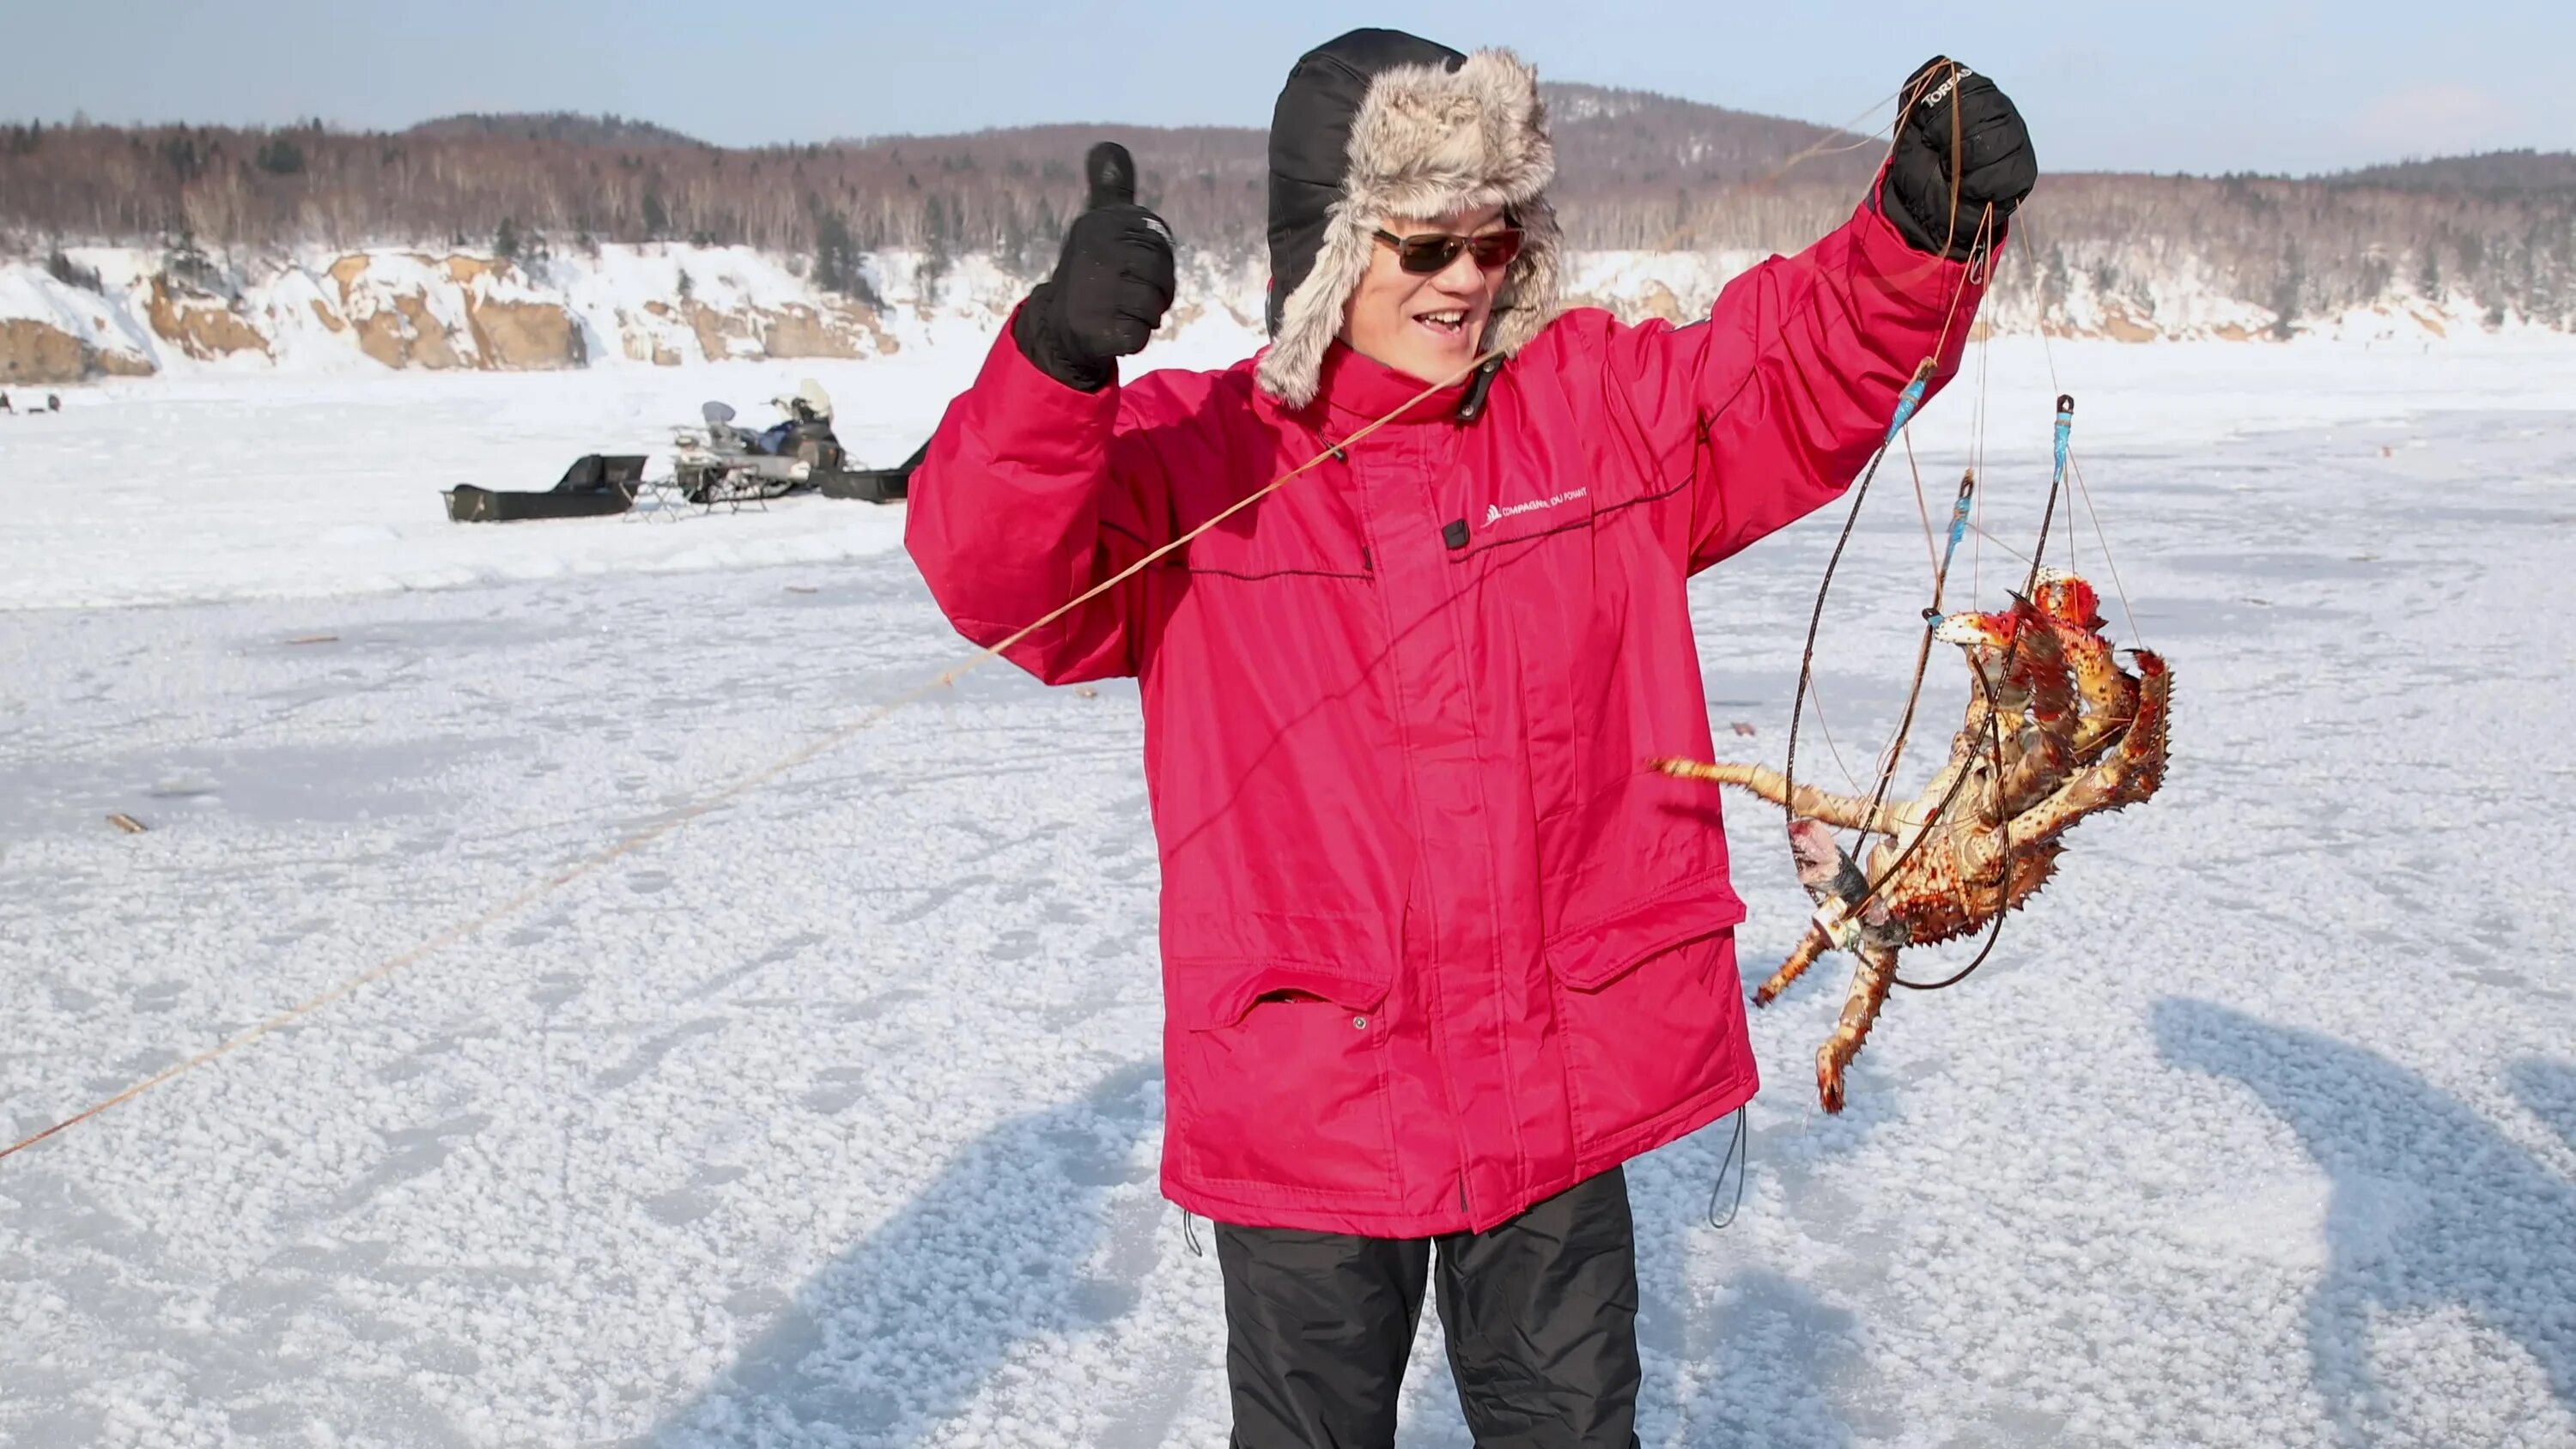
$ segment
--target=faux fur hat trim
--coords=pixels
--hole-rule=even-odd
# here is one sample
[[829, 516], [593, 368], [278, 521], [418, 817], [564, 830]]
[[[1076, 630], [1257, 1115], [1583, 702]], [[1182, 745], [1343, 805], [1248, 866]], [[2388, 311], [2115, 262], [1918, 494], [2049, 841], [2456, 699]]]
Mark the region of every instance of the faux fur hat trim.
[[1344, 307], [1368, 269], [1381, 218], [1430, 218], [1500, 205], [1525, 234], [1523, 248], [1503, 278], [1481, 347], [1515, 351], [1536, 336], [1556, 310], [1561, 248], [1560, 227], [1543, 193], [1555, 166], [1534, 70], [1505, 49], [1474, 52], [1455, 68], [1402, 64], [1372, 77], [1351, 128], [1346, 175], [1313, 267], [1284, 302], [1276, 335], [1257, 372], [1260, 388], [1293, 409], [1313, 401], [1324, 355], [1342, 328]]

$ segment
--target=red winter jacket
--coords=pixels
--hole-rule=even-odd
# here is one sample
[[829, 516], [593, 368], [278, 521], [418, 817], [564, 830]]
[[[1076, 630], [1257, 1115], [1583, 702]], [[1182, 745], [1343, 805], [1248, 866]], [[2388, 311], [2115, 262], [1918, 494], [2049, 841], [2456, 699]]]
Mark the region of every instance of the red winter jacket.
[[[1483, 416], [1461, 426], [1445, 392], [1008, 652], [1049, 683], [1134, 674], [1141, 682], [1146, 772], [1161, 860], [1167, 1106], [1163, 1187], [1185, 1209], [1225, 1222], [1407, 1238], [1482, 1228], [1722, 1116], [1756, 1091], [1731, 930], [1741, 920], [1714, 791], [1647, 771], [1650, 756], [1708, 756], [1710, 739], [1685, 579], [1836, 497], [1880, 441], [1901, 388], [1947, 330], [1940, 377], [1954, 370], [1980, 294], [1958, 266], [1914, 252], [1872, 207], [1795, 259], [1774, 259], [1728, 285], [1706, 324], [1626, 326], [1598, 309], [1566, 313], [1499, 371]], [[1386, 413], [1425, 386], [1337, 345], [1312, 406], [1292, 414], [1255, 388], [1251, 361], [1214, 373], [1155, 372], [1090, 395], [1060, 385], [1028, 363], [1004, 331], [975, 384], [950, 407], [912, 484], [906, 541], [939, 605], [969, 639], [995, 643]]]

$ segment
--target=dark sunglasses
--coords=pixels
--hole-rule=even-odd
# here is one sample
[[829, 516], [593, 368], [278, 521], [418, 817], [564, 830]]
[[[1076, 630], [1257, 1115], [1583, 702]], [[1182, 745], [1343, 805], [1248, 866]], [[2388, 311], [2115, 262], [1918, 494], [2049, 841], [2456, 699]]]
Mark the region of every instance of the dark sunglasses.
[[1525, 234], [1515, 227], [1472, 236], [1432, 233], [1400, 237], [1381, 229], [1375, 231], [1375, 240], [1395, 249], [1401, 268], [1407, 273], [1433, 275], [1449, 267], [1463, 251], [1471, 255], [1479, 269], [1490, 271], [1506, 268], [1520, 254]]

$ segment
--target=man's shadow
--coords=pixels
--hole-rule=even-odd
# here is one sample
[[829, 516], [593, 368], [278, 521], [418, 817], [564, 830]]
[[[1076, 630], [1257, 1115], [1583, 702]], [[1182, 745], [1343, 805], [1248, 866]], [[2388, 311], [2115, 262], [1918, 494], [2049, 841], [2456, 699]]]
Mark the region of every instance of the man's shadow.
[[2524, 1106], [2564, 1138], [2572, 1151], [2576, 1149], [2576, 1065], [2528, 1058], [2514, 1065], [2507, 1073], [2515, 1094]]
[[769, 1330], [691, 1401], [667, 1417], [645, 1442], [668, 1448], [828, 1440], [887, 1449], [917, 1442], [962, 1411], [1018, 1344], [1033, 1335], [1079, 1331], [1119, 1317], [1134, 1305], [1133, 1284], [1080, 1276], [1109, 1224], [1101, 1200], [1108, 1187], [1137, 1178], [1129, 1158], [1159, 1120], [1160, 1073], [1153, 1062], [1118, 1069], [1081, 1100], [1007, 1120], [976, 1141], [894, 1218], [803, 1284]]
[[[2152, 1008], [2151, 1023], [2163, 1057], [2176, 1065], [2242, 1082], [2299, 1135], [2304, 1150], [2334, 1182], [2327, 1223], [2329, 1263], [2305, 1315], [2314, 1381], [2346, 1438], [2362, 1437], [2384, 1417], [2368, 1348], [2373, 1313], [2408, 1315], [2453, 1308], [2519, 1343], [2541, 1367], [2557, 1400], [2576, 1411], [2576, 1186], [2507, 1138], [2480, 1114], [2381, 1056], [2313, 1033], [2274, 1025], [2204, 1001], [2166, 1000]], [[2576, 1072], [2561, 1064], [2533, 1060], [2512, 1071], [2517, 1096], [2576, 1145]]]

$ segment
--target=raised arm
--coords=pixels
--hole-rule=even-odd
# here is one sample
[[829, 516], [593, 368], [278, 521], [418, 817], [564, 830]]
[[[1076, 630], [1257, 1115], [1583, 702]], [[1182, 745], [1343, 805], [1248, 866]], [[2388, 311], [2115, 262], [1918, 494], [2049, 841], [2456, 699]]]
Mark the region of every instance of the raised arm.
[[1597, 315], [1572, 342], [1598, 350], [1604, 407], [1647, 464], [1647, 476], [1688, 483], [1675, 494], [1690, 570], [1704, 568], [1829, 501], [1848, 486], [1884, 437], [1901, 393], [1928, 359], [1935, 391], [1953, 374], [1965, 346], [2006, 220], [2036, 179], [2028, 139], [2016, 112], [1991, 82], [1937, 58], [1909, 80], [1899, 141], [1869, 198], [1846, 224], [1795, 257], [1774, 258], [1728, 284], [1704, 324], [1626, 326]]
[[[942, 610], [966, 637], [991, 648], [1114, 576], [1163, 540], [1171, 510], [1149, 434], [1122, 421], [1116, 359], [1142, 350], [1173, 298], [1175, 265], [1165, 224], [1134, 202], [1133, 167], [1123, 148], [1102, 144], [1089, 157], [1090, 205], [1069, 231], [1055, 273], [1017, 310], [972, 387], [950, 406], [910, 484], [905, 542]], [[1005, 656], [1051, 684], [1135, 671], [1135, 605], [1140, 588], [1111, 589], [1008, 648]]]
[[[1086, 593], [1165, 540], [1170, 509], [1148, 438], [1119, 428], [1119, 389], [1079, 392], [1038, 371], [1007, 334], [996, 343], [974, 385], [950, 406], [909, 486], [905, 543], [937, 602], [963, 636], [989, 648]], [[1004, 656], [1050, 684], [1127, 674], [1136, 670], [1132, 627], [1138, 579], [1089, 601], [1004, 651]]]

